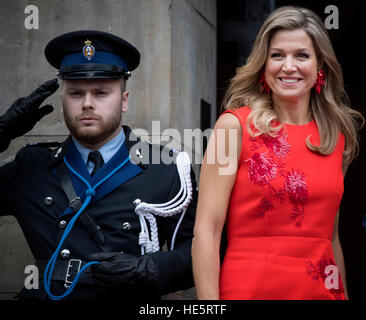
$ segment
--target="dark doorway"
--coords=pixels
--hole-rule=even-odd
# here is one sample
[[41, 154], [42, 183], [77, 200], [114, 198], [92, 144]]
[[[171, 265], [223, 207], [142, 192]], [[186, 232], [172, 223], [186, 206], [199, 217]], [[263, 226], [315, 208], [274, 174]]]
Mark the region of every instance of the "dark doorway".
[[[328, 30], [339, 62], [342, 67], [346, 90], [350, 98], [352, 107], [366, 115], [366, 104], [363, 100], [365, 82], [362, 78], [366, 73], [366, 66], [363, 55], [365, 51], [362, 47], [365, 33], [364, 18], [366, 11], [366, 1], [318, 0], [314, 1], [304, 0], [252, 0], [240, 0], [222, 1], [218, 0], [218, 48], [217, 115], [221, 114], [220, 105], [229, 80], [235, 73], [235, 69], [245, 62], [260, 26], [271, 11], [278, 7], [286, 5], [295, 5], [305, 7], [315, 11], [323, 20], [329, 15], [324, 12], [327, 5], [336, 5], [339, 11], [339, 29]], [[349, 168], [345, 180], [345, 188], [340, 210], [340, 238], [344, 253], [347, 277], [347, 283], [350, 299], [366, 299], [366, 280], [363, 274], [366, 269], [366, 230], [362, 226], [362, 220], [366, 212], [366, 205], [363, 201], [365, 197], [366, 167], [366, 129], [361, 130], [360, 153], [358, 157]]]

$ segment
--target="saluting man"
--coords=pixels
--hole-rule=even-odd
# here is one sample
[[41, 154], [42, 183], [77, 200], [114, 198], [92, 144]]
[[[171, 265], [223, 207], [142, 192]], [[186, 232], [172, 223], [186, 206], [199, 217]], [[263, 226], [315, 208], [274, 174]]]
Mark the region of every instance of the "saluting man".
[[[126, 89], [126, 81], [140, 61], [140, 54], [134, 46], [117, 36], [100, 31], [84, 30], [60, 35], [49, 42], [45, 49], [45, 55], [49, 63], [58, 69], [58, 77], [62, 80], [61, 97], [65, 122], [71, 134], [62, 144], [43, 143], [26, 146], [17, 153], [15, 160], [0, 168], [0, 215], [10, 214], [16, 217], [22, 229], [39, 268], [42, 281], [38, 289], [24, 289], [17, 295], [17, 299], [119, 299], [160, 299], [161, 295], [193, 286], [190, 248], [192, 239], [197, 196], [195, 180], [184, 154], [139, 141], [127, 126], [121, 126], [122, 112], [127, 111], [129, 93]], [[57, 90], [59, 86], [56, 79], [47, 82], [27, 97], [18, 99], [0, 119], [0, 151], [5, 151], [11, 140], [28, 132], [44, 116], [54, 109], [49, 105], [40, 107], [43, 101]], [[175, 161], [170, 164], [150, 160], [156, 150], [162, 158], [172, 157]], [[161, 250], [166, 243], [169, 250]]]

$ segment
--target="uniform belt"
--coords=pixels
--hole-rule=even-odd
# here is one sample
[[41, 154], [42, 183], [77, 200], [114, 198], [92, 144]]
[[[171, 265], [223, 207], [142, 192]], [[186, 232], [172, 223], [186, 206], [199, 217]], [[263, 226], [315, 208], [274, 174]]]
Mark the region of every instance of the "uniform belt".
[[[77, 259], [72, 259], [64, 261], [56, 261], [52, 275], [52, 281], [62, 281], [65, 283], [65, 287], [69, 286], [72, 282], [80, 270], [87, 262]], [[95, 284], [92, 271], [88, 268], [81, 273], [78, 279], [78, 283], [93, 285]], [[39, 278], [43, 279], [44, 274], [48, 261], [46, 260], [37, 260], [36, 265], [39, 271]]]

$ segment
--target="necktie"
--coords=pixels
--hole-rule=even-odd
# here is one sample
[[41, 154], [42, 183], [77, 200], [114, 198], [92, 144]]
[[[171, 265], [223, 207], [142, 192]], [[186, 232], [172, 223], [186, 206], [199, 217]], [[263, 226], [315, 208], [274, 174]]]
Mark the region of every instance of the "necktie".
[[89, 153], [88, 157], [88, 161], [92, 161], [94, 164], [95, 165], [90, 175], [93, 176], [97, 171], [99, 169], [103, 166], [104, 162], [102, 157], [99, 151], [93, 151]]

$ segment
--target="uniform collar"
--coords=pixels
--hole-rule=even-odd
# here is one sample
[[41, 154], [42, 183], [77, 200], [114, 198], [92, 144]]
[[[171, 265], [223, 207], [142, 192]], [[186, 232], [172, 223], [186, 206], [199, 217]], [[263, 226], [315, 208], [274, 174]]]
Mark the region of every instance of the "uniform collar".
[[124, 143], [133, 161], [136, 160], [136, 162], [141, 168], [146, 169], [148, 166], [141, 161], [138, 160], [142, 160], [142, 155], [143, 157], [141, 150], [137, 149], [135, 151], [131, 150], [137, 143], [141, 143], [141, 141], [132, 131], [129, 126], [122, 126], [123, 130], [125, 133], [125, 139]]
[[50, 167], [52, 168], [56, 166], [63, 158], [70, 143], [72, 143], [72, 138], [70, 134], [65, 141], [56, 149], [52, 151], [51, 156]]
[[[121, 129], [117, 136], [115, 137], [104, 145], [98, 150], [100, 153], [103, 159], [104, 163], [107, 163], [113, 156], [121, 147], [125, 139], [125, 135], [123, 130]], [[82, 145], [78, 142], [76, 140], [73, 136], [72, 139], [74, 143], [76, 148], [79, 152], [85, 164], [86, 164], [88, 159], [89, 153], [94, 150], [89, 149]]]
[[[63, 158], [70, 143], [74, 143], [71, 135], [69, 135], [67, 139], [56, 149], [51, 153], [51, 156], [50, 167], [55, 167]], [[131, 127], [126, 126], [122, 126], [122, 131], [124, 136], [124, 140], [123, 142], [129, 152], [134, 145], [140, 142], [140, 139], [136, 136], [133, 133], [130, 128]], [[144, 169], [146, 169], [148, 165], [142, 164], [140, 162], [139, 166]]]

